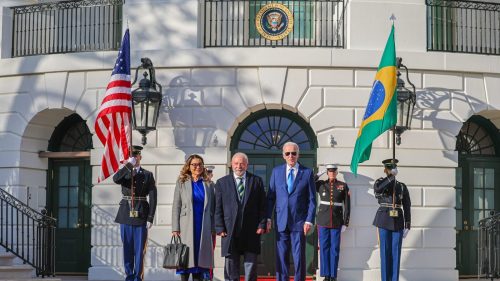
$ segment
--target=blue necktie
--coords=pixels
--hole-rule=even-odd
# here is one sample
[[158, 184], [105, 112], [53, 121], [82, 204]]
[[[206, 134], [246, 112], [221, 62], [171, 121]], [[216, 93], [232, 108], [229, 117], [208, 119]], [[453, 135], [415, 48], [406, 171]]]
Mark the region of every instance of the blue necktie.
[[294, 175], [294, 169], [292, 169], [294, 168], [290, 169], [287, 179], [288, 191], [288, 192], [290, 195], [293, 191]]

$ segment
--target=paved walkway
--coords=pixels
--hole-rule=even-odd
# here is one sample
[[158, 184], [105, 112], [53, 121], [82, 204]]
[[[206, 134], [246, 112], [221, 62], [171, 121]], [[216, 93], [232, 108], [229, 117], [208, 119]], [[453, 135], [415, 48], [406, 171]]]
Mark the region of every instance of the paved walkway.
[[[87, 277], [88, 276], [58, 276], [55, 278], [59, 278], [62, 281], [84, 281], [88, 280]], [[470, 278], [466, 278], [464, 279], [458, 279], [461, 281], [492, 281], [489, 279], [484, 279]], [[45, 280], [41, 279], [39, 280], [43, 281]], [[500, 280], [500, 279], [493, 279], [496, 280]]]

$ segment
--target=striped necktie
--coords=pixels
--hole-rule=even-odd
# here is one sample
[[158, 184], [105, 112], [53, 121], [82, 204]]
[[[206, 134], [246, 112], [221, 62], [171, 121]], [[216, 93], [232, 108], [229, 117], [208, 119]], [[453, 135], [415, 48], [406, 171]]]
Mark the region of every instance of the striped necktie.
[[239, 182], [238, 182], [237, 186], [237, 190], [240, 202], [241, 200], [242, 202], [244, 195], [244, 188], [243, 177], [238, 177]]

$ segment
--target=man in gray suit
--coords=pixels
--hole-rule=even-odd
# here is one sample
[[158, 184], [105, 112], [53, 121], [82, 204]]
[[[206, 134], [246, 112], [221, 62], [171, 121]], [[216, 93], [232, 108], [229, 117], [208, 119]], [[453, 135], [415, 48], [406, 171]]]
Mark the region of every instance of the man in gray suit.
[[240, 281], [240, 256], [244, 255], [245, 281], [257, 281], [257, 255], [260, 254], [260, 235], [265, 233], [266, 223], [266, 196], [262, 178], [247, 172], [248, 164], [248, 158], [246, 154], [242, 153], [236, 153], [232, 158], [231, 164], [232, 168], [232, 173], [223, 177], [217, 181], [215, 188], [216, 198], [215, 221], [215, 228], [218, 235], [221, 236], [221, 256], [225, 257], [224, 279], [228, 281]]

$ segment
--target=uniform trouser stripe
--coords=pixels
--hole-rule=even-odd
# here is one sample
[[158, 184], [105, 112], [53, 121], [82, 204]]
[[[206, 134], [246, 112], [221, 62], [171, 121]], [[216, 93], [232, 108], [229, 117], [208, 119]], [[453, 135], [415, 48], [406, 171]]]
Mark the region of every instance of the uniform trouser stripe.
[[146, 252], [147, 238], [147, 229], [146, 224], [137, 226], [131, 225], [121, 224], [120, 227], [121, 237], [123, 245], [124, 263], [125, 270], [126, 276], [126, 281], [143, 281], [144, 265], [144, 257]]
[[341, 228], [329, 228], [318, 226], [318, 230], [320, 249], [320, 275], [323, 277], [337, 277], [337, 272], [339, 259], [339, 255], [341, 239]]
[[378, 228], [380, 247], [381, 271], [381, 281], [399, 281], [399, 274], [401, 253], [402, 241], [403, 230], [393, 231], [381, 228]]

